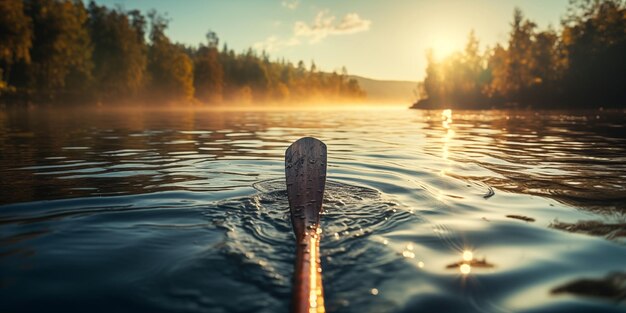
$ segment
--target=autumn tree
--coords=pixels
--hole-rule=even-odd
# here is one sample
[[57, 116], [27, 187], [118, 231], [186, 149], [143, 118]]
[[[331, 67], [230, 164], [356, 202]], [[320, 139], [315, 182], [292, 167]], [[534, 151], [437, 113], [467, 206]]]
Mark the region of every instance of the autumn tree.
[[600, 103], [604, 106], [623, 106], [626, 98], [626, 80], [624, 76], [626, 72], [626, 12], [625, 1], [611, 0], [603, 1], [576, 1], [570, 6], [568, 15], [562, 21], [563, 31], [561, 36], [567, 59], [567, 70], [565, 76], [565, 95], [568, 101], [579, 106], [585, 106], [588, 102]]
[[8, 83], [10, 80], [12, 66], [17, 62], [21, 61], [27, 64], [30, 62], [30, 49], [32, 46], [32, 19], [24, 13], [24, 3], [21, 1], [0, 1], [0, 92], [9, 87]]
[[216, 33], [209, 31], [206, 36], [207, 40], [207, 45], [202, 45], [193, 53], [194, 71], [194, 79], [195, 97], [203, 102], [218, 103], [222, 101], [224, 80], [224, 70], [221, 63], [218, 48], [219, 40]]
[[93, 56], [95, 81], [98, 87], [96, 92], [101, 96], [111, 99], [134, 96], [140, 92], [146, 80], [147, 48], [144, 37], [145, 22], [143, 16], [137, 13], [131, 15], [119, 10], [111, 10], [103, 6], [99, 6], [92, 1], [89, 6], [89, 28], [94, 49]]
[[164, 34], [167, 27], [167, 20], [153, 11], [149, 14], [150, 22], [150, 44], [148, 50], [148, 70], [150, 77], [149, 93], [152, 100], [165, 101], [188, 101], [192, 100], [194, 92], [193, 79], [193, 64], [191, 60], [184, 51], [184, 47], [171, 43], [170, 39]]
[[123, 99], [146, 100], [154, 102], [201, 102], [214, 104], [229, 100], [239, 103], [306, 101], [316, 98], [324, 100], [338, 100], [365, 96], [355, 80], [350, 80], [345, 70], [342, 74], [322, 72], [314, 64], [308, 71], [303, 62], [296, 66], [284, 60], [272, 60], [266, 51], [258, 52], [250, 48], [238, 54], [224, 45], [222, 52], [218, 51], [219, 38], [215, 32], [207, 33], [207, 42], [198, 46], [187, 46], [173, 42], [165, 33], [169, 21], [153, 11], [146, 17], [137, 10], [125, 11], [120, 8], [113, 9], [91, 2], [86, 9], [80, 0], [0, 0], [0, 100], [55, 101], [77, 100], [87, 103], [110, 101], [129, 103]]
[[88, 14], [81, 1], [30, 0], [25, 2], [26, 6], [26, 11], [33, 21], [33, 42], [30, 51], [31, 62], [28, 68], [29, 75], [28, 80], [28, 86], [37, 90], [41, 93], [52, 96], [64, 91], [74, 94], [83, 90], [91, 79], [93, 65], [92, 60], [92, 47], [87, 25]]

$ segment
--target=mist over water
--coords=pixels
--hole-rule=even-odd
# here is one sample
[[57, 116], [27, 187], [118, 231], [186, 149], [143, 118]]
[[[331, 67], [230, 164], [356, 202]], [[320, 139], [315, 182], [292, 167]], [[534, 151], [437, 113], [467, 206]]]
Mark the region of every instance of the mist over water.
[[284, 151], [295, 139], [312, 135], [328, 145], [328, 180], [322, 220], [321, 255], [328, 312], [556, 312], [625, 311], [626, 251], [626, 136], [624, 111], [422, 111], [393, 108], [346, 107], [339, 109], [208, 110], [0, 109], [0, 303], [7, 312], [65, 311], [168, 312], [287, 312], [289, 301], [295, 249], [284, 182]]

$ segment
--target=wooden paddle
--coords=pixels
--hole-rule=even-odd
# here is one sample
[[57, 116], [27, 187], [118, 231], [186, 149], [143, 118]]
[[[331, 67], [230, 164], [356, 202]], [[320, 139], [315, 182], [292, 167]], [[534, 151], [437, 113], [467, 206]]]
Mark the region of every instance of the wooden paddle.
[[295, 268], [293, 280], [292, 303], [292, 312], [303, 313], [303, 312], [314, 313], [325, 312], [319, 251], [319, 245], [321, 230], [319, 223], [319, 215], [322, 208], [322, 203], [325, 186], [327, 153], [326, 145], [317, 139], [309, 137], [305, 137], [295, 141], [285, 152], [285, 167], [287, 190], [292, 222], [297, 244]]

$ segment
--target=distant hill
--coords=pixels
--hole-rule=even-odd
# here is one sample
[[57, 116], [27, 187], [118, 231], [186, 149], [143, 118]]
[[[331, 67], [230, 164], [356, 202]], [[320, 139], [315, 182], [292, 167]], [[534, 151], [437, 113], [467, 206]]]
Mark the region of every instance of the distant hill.
[[409, 105], [416, 101], [414, 91], [417, 85], [417, 82], [407, 81], [383, 80], [377, 80], [353, 75], [350, 77], [357, 80], [361, 88], [366, 91], [368, 102], [399, 103], [405, 103]]

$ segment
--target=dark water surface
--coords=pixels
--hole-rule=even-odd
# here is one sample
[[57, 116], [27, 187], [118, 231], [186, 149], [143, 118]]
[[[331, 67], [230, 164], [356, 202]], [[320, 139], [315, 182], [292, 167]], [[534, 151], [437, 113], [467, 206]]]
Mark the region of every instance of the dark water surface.
[[626, 112], [552, 112], [369, 110], [359, 108], [330, 111], [168, 111], [40, 110], [3, 109], [0, 115], [0, 312], [287, 312], [294, 248], [284, 182], [284, 151], [291, 142], [303, 136], [315, 136], [328, 144], [328, 176], [321, 248], [327, 309], [332, 312], [626, 312]]

